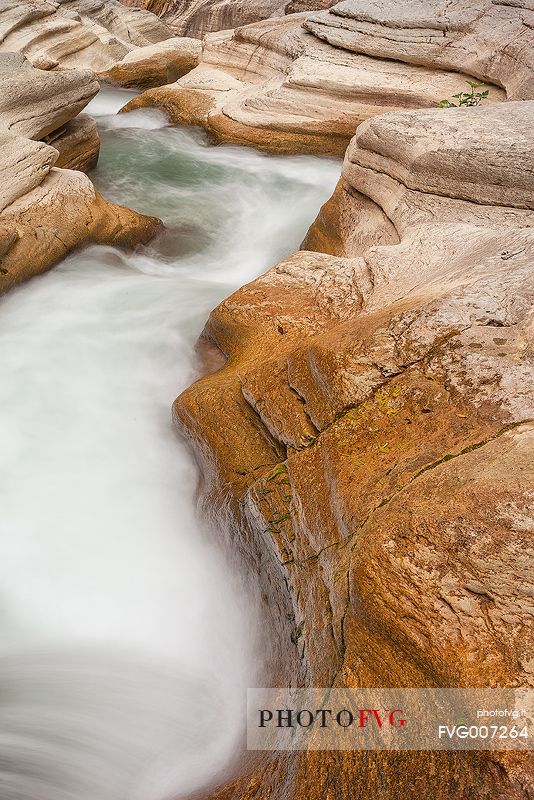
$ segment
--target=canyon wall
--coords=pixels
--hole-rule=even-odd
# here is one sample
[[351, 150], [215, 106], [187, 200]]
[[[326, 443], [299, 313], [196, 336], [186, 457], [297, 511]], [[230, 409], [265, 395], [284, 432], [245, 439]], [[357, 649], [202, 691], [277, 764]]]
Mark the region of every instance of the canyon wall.
[[[211, 315], [200, 342], [208, 373], [174, 402], [175, 422], [191, 443], [202, 469], [203, 491], [210, 503], [232, 517], [236, 545], [256, 572], [269, 608], [271, 684], [323, 686], [533, 686], [533, 472], [534, 458], [533, 359], [534, 91], [532, 80], [534, 9], [525, 1], [466, 3], [369, 3], [352, 0], [325, 13], [271, 21], [207, 38], [199, 67], [175, 85], [147, 93], [137, 102], [162, 105], [175, 120], [200, 122], [217, 137], [285, 152], [340, 152], [353, 131], [337, 189], [309, 231], [301, 250], [228, 298]], [[472, 800], [527, 800], [534, 797], [534, 765], [530, 754], [305, 752], [248, 754], [234, 780], [208, 794], [212, 800], [358, 799], [387, 800], [465, 798]], [[490, 100], [477, 108], [435, 109], [438, 100], [463, 90], [466, 78], [478, 78], [490, 85]]]
[[534, 95], [532, 33], [534, 10], [506, 2], [480, 1], [475, 9], [467, 2], [402, 5], [402, 14], [397, 3], [370, 4], [349, 0], [323, 12], [293, 15], [206, 36], [199, 65], [175, 83], [146, 92], [132, 102], [128, 108], [155, 105], [165, 108], [174, 122], [204, 126], [216, 140], [252, 145], [271, 152], [286, 153], [308, 152], [342, 156], [357, 126], [369, 117], [400, 108], [432, 108], [441, 100], [468, 89], [466, 80], [484, 81], [491, 102], [528, 99]]
[[298, 12], [326, 9], [333, 5], [337, 0], [283, 0], [120, 0], [123, 4], [130, 7], [146, 9], [159, 16], [172, 28], [176, 35], [202, 38], [207, 33], [233, 28], [270, 18]]

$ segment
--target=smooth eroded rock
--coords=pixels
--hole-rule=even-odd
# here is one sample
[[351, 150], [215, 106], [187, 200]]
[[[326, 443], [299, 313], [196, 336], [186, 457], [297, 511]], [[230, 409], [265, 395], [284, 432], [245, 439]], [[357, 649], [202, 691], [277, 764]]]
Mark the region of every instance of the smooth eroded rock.
[[191, 0], [185, 4], [182, 0], [121, 0], [123, 4], [132, 7], [144, 8], [158, 15], [180, 36], [202, 37], [207, 33], [228, 29], [287, 14], [323, 9], [331, 6], [335, 0], [266, 0]]
[[95, 120], [87, 114], [81, 114], [69, 121], [64, 128], [58, 131], [46, 140], [60, 153], [55, 165], [57, 167], [87, 172], [95, 166], [98, 160], [100, 148], [100, 141]]
[[466, 72], [483, 80], [504, 87], [510, 99], [528, 99], [534, 96], [534, 71], [533, 40], [534, 8], [528, 0], [454, 0], [409, 0], [400, 4], [394, 0], [343, 0], [328, 11], [310, 15], [304, 26], [311, 32], [333, 45], [355, 52], [383, 58], [392, 58], [403, 62]]
[[[206, 36], [199, 66], [173, 84], [148, 91], [131, 101], [125, 110], [154, 105], [163, 107], [176, 123], [202, 125], [218, 140], [254, 146], [271, 152], [286, 153], [312, 152], [328, 155], [341, 155], [359, 124], [370, 117], [395, 109], [435, 107], [440, 100], [465, 90], [468, 75], [355, 54], [327, 44], [303, 30], [304, 15], [295, 15]], [[498, 102], [505, 98], [504, 92], [495, 86], [491, 90], [491, 101]]]
[[98, 158], [99, 140], [94, 119], [77, 113], [98, 93], [99, 85], [89, 70], [73, 70], [52, 73], [36, 69], [18, 53], [0, 53], [0, 180], [0, 294], [20, 282], [47, 269], [77, 246], [91, 242], [130, 246], [147, 241], [159, 227], [160, 221], [111, 204], [97, 194], [90, 180], [83, 174], [72, 169], [89, 169]]
[[[365, 121], [347, 151], [341, 181], [306, 238], [324, 252], [300, 251], [232, 295], [212, 313], [203, 336], [227, 358], [225, 365], [194, 384], [174, 403], [175, 420], [195, 447], [212, 504], [231, 510], [245, 550], [263, 554], [259, 572], [283, 653], [296, 652], [300, 669], [279, 665], [274, 682], [315, 686], [533, 686], [533, 613], [534, 316], [534, 201], [529, 180], [534, 150], [534, 101], [463, 110], [400, 111]], [[374, 800], [449, 799], [451, 790], [474, 800], [529, 798], [534, 767], [530, 753], [340, 753], [264, 754], [244, 768], [240, 777], [209, 795], [214, 800], [252, 796], [261, 800], [369, 796]]]
[[100, 87], [93, 74], [88, 70], [74, 70], [66, 72], [47, 72], [33, 67], [31, 63], [19, 53], [0, 53], [0, 81], [2, 89], [0, 96], [0, 129], [6, 129], [12, 133], [34, 139], [43, 138], [64, 125], [81, 111], [97, 93]]
[[0, 294], [17, 284], [45, 271], [74, 249], [82, 245], [93, 244], [107, 244], [129, 248], [148, 241], [160, 227], [161, 221], [155, 218], [143, 216], [132, 210], [111, 204], [98, 194], [87, 176], [79, 172], [53, 168], [46, 179], [34, 190], [25, 194], [5, 209], [0, 216], [0, 226], [6, 225], [16, 232], [17, 238], [1, 259]]
[[197, 66], [201, 51], [201, 43], [196, 39], [178, 37], [169, 39], [162, 43], [137, 49], [127, 54], [124, 59], [105, 72], [101, 73], [100, 77], [105, 80], [129, 88], [137, 88], [144, 89], [173, 82], [185, 75]]
[[63, 2], [49, 2], [45, 0], [24, 0], [20, 2], [5, 0], [0, 6], [0, 54], [7, 52], [20, 52], [37, 68], [48, 71], [87, 68], [120, 85], [144, 88], [175, 80], [196, 65], [196, 47], [185, 39], [183, 43], [178, 42], [173, 31], [155, 15], [144, 10], [127, 8], [117, 0], [67, 0]]

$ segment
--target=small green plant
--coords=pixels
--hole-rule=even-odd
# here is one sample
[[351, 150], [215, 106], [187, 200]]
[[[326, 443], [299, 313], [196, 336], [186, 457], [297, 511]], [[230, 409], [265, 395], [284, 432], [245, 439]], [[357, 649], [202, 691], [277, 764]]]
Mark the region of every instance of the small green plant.
[[488, 98], [489, 94], [489, 89], [481, 92], [475, 90], [482, 88], [485, 84], [470, 81], [466, 81], [471, 88], [471, 92], [462, 92], [453, 96], [452, 100], [458, 102], [453, 102], [447, 99], [444, 99], [440, 101], [437, 107], [440, 108], [446, 108], [469, 107], [477, 106], [484, 100]]

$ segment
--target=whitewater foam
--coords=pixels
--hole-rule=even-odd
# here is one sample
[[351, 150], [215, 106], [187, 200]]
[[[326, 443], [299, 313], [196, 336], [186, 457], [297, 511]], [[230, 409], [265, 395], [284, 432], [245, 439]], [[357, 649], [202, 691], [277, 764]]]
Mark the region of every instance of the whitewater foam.
[[167, 232], [149, 246], [129, 255], [107, 247], [91, 247], [5, 297], [0, 304], [0, 505], [0, 794], [4, 800], [164, 800], [206, 784], [225, 768], [240, 739], [246, 687], [254, 685], [261, 657], [255, 644], [258, 625], [256, 598], [238, 568], [213, 542], [225, 534], [215, 528], [206, 533], [195, 511], [196, 472], [188, 452], [172, 430], [169, 411], [173, 398], [196, 377], [192, 348], [210, 309], [229, 292], [296, 248], [318, 209], [333, 189], [340, 163], [310, 158], [271, 158], [237, 147], [209, 147], [202, 133], [171, 128], [157, 111], [109, 117], [128, 100], [128, 93], [108, 89], [92, 102], [92, 114], [101, 114], [102, 158], [92, 179], [108, 198], [164, 218]]

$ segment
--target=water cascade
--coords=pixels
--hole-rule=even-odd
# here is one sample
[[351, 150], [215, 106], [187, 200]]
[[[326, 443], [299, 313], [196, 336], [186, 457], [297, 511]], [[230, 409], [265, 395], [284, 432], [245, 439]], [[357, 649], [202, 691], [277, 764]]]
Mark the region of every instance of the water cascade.
[[113, 113], [129, 98], [125, 92], [104, 90], [88, 110], [99, 118], [102, 141], [101, 163], [91, 178], [107, 198], [164, 219], [167, 230], [150, 245], [132, 254], [97, 246], [71, 256], [53, 270], [7, 295], [0, 303], [0, 537], [0, 783], [2, 800], [169, 800], [206, 784], [228, 764], [241, 732], [241, 707], [247, 686], [253, 686], [259, 657], [253, 640], [257, 622], [254, 602], [235, 564], [216, 547], [217, 530], [207, 533], [195, 510], [196, 470], [184, 445], [173, 432], [170, 417], [171, 400], [196, 377], [192, 348], [210, 309], [227, 294], [297, 248], [321, 204], [330, 195], [339, 172], [339, 163], [307, 157], [273, 158], [240, 147], [210, 146], [200, 132], [170, 127], [158, 112]]

